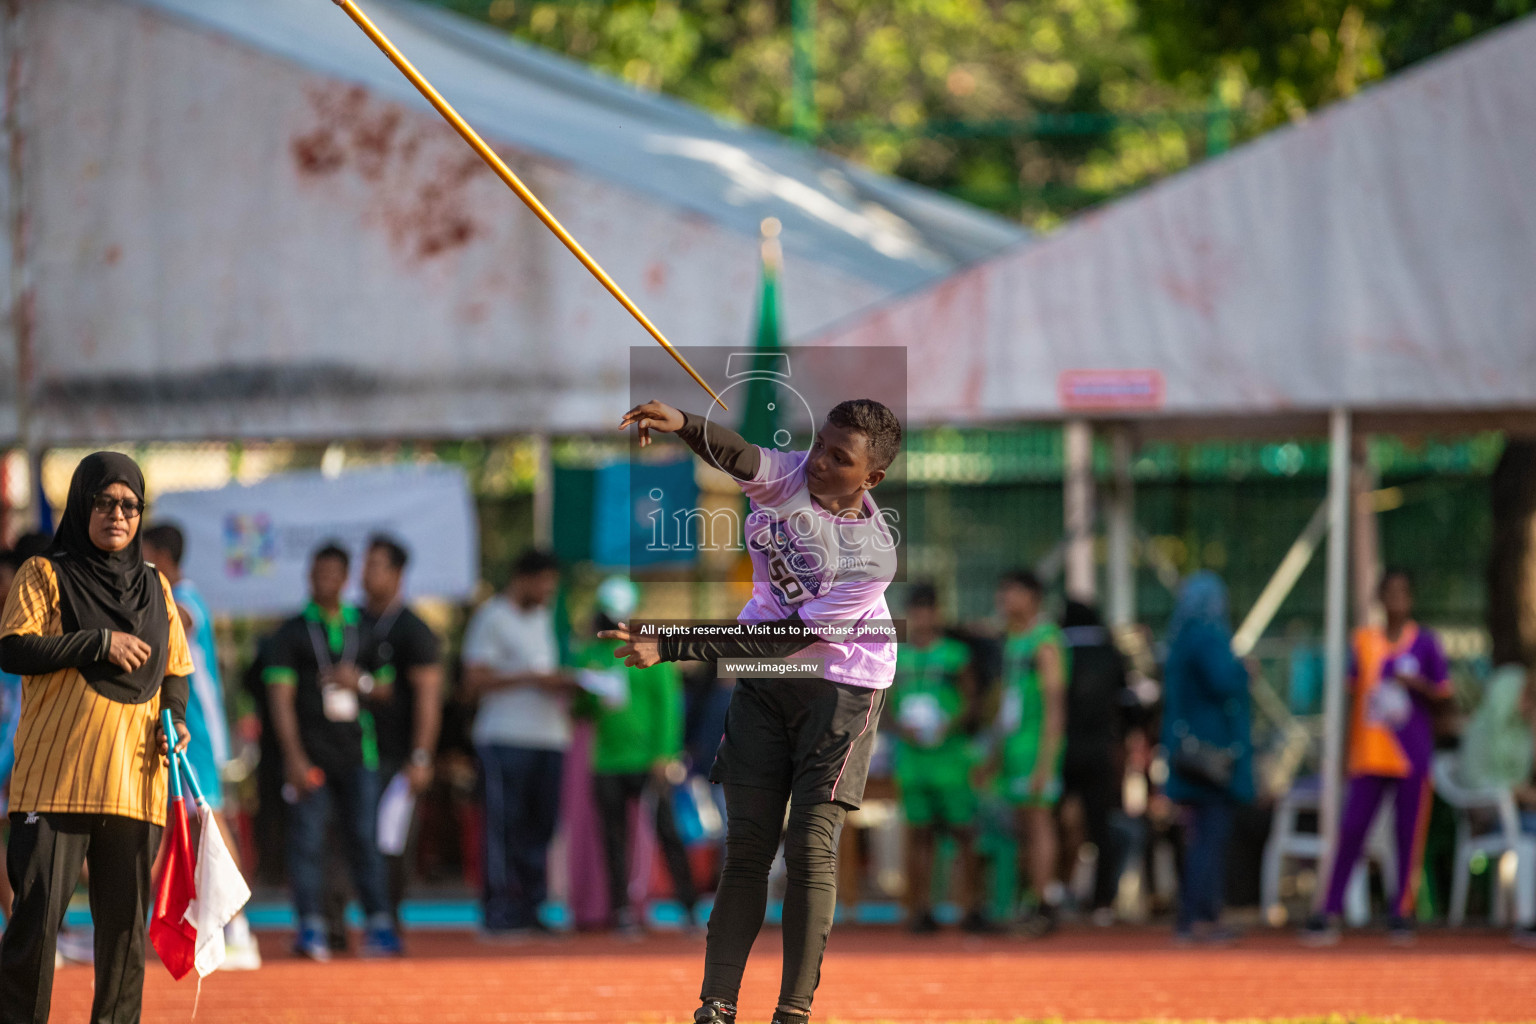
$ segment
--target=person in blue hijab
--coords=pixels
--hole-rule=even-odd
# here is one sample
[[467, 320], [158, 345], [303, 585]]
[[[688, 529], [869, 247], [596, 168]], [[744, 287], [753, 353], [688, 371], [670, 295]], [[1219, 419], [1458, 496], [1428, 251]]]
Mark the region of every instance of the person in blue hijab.
[[1227, 849], [1237, 806], [1253, 800], [1250, 676], [1244, 664], [1233, 654], [1225, 583], [1212, 572], [1199, 572], [1190, 577], [1181, 589], [1172, 621], [1164, 677], [1162, 742], [1170, 767], [1166, 795], [1182, 808], [1186, 849], [1175, 931], [1178, 941], [1227, 942], [1234, 936], [1219, 924], [1225, 895]]

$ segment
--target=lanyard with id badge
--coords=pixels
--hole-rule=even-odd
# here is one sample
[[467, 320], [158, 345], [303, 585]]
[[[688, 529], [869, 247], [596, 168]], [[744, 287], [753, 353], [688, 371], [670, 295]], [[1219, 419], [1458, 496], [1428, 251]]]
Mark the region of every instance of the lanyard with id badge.
[[[360, 706], [358, 692], [327, 681], [337, 663], [332, 658], [328, 640], [318, 623], [312, 620], [308, 624], [311, 643], [319, 671], [324, 716], [329, 721], [341, 723], [356, 722], [359, 716]], [[341, 663], [355, 662], [356, 630], [344, 628]]]

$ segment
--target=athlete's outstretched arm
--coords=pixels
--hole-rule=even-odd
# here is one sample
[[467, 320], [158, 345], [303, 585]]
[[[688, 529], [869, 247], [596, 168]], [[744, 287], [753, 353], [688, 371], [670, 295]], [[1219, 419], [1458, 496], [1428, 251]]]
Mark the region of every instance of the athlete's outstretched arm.
[[619, 429], [623, 430], [632, 425], [637, 427], [642, 448], [649, 444], [651, 431], [677, 434], [699, 457], [720, 468], [738, 480], [747, 481], [755, 478], [761, 462], [761, 451], [730, 429], [692, 413], [683, 412], [663, 403], [654, 400], [632, 408], [622, 419]]

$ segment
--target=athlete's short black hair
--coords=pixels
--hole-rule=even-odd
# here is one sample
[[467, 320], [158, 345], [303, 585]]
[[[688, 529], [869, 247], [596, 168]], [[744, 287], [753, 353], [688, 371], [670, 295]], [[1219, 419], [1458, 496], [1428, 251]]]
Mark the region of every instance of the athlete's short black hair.
[[899, 453], [902, 441], [902, 426], [893, 412], [880, 402], [870, 399], [858, 399], [841, 402], [827, 414], [827, 422], [840, 428], [865, 434], [871, 468], [882, 470], [887, 469]]
[[921, 581], [913, 584], [909, 589], [906, 605], [908, 609], [917, 607], [928, 608], [937, 608], [939, 603], [937, 589], [931, 582]]
[[539, 575], [546, 572], [558, 571], [560, 567], [559, 558], [551, 551], [533, 548], [525, 551], [519, 556], [512, 568], [512, 578], [522, 578]]
[[1041, 580], [1033, 571], [1023, 568], [1010, 570], [1004, 573], [999, 580], [998, 587], [1016, 586], [1027, 590], [1038, 596], [1043, 596], [1045, 588]]
[[380, 533], [370, 536], [367, 547], [370, 552], [376, 550], [384, 552], [392, 568], [398, 572], [404, 570], [409, 561], [409, 553], [402, 543], [392, 536], [387, 534]]
[[344, 570], [350, 570], [350, 554], [338, 541], [332, 540], [326, 542], [314, 551], [311, 557], [312, 566], [325, 559], [334, 559], [340, 562]]
[[144, 531], [143, 541], [168, 554], [175, 565], [180, 567], [185, 551], [185, 538], [182, 530], [171, 522], [158, 522]]

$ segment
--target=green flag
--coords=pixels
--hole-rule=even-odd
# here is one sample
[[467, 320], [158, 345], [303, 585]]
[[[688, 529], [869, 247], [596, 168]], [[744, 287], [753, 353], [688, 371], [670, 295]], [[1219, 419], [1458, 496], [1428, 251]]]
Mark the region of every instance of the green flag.
[[[756, 370], [768, 369], [774, 361], [764, 356], [782, 351], [782, 341], [780, 333], [777, 244], [776, 239], [770, 238], [764, 244], [756, 335], [754, 345], [754, 362]], [[748, 384], [745, 406], [742, 413], [741, 434], [748, 442], [767, 448], [779, 447], [774, 438], [780, 422], [779, 385], [774, 374], [755, 371]]]

